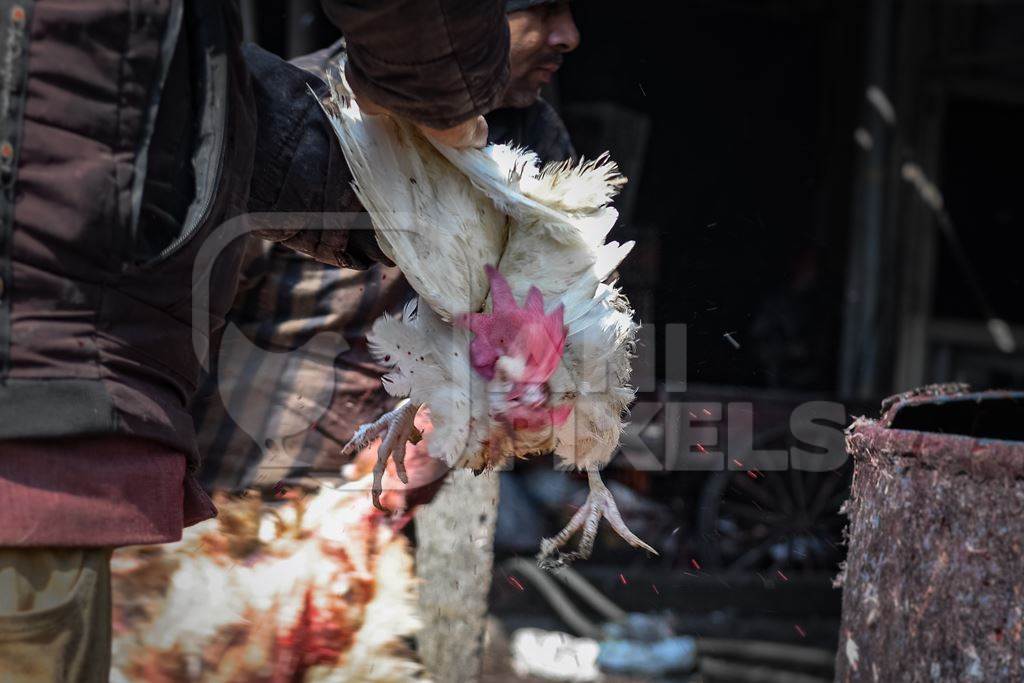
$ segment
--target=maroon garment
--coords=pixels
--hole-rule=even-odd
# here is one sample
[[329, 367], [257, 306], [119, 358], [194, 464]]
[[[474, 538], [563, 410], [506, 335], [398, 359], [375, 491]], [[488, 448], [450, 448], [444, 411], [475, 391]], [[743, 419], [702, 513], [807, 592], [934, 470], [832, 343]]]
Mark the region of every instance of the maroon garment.
[[100, 436], [47, 440], [0, 441], [0, 547], [115, 547], [127, 545], [171, 542], [181, 539], [182, 527], [216, 516], [214, 505], [186, 469], [186, 457], [181, 453], [152, 441], [122, 436]]
[[[227, 2], [188, 2], [181, 17], [174, 2], [115, 3], [107, 0], [25, 2], [18, 26], [0, 31], [0, 53], [12, 57], [17, 79], [0, 79], [0, 92], [18, 112], [0, 112], [14, 152], [0, 189], [0, 440], [62, 439], [87, 434], [119, 434], [159, 441], [190, 456], [196, 449], [189, 403], [200, 373], [198, 346], [210, 344], [193, 318], [192, 281], [202, 247], [222, 223], [246, 210], [256, 137], [249, 74], [240, 51], [241, 29]], [[171, 181], [160, 154], [142, 154], [153, 130], [164, 128], [155, 86], [166, 68], [167, 85], [192, 84], [188, 119], [183, 161], [195, 170], [187, 221], [174, 222], [175, 234], [164, 234], [165, 222], [154, 219], [166, 205], [141, 188], [141, 179]], [[212, 335], [232, 300], [242, 248], [233, 245], [221, 252], [201, 293], [209, 292], [209, 305], [194, 304]]]

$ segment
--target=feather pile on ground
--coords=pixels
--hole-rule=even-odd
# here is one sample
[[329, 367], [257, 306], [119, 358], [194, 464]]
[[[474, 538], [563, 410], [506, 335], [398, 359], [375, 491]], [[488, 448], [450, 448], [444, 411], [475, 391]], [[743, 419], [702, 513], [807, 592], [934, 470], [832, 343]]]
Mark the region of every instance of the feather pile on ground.
[[426, 680], [406, 641], [418, 628], [412, 556], [405, 538], [392, 529], [387, 515], [374, 508], [367, 493], [371, 482], [365, 478], [342, 489], [328, 488], [267, 503], [258, 496], [218, 496], [219, 517], [187, 529], [181, 542], [171, 545], [121, 549], [113, 557], [114, 657], [112, 681], [233, 683], [276, 682], [401, 683]]

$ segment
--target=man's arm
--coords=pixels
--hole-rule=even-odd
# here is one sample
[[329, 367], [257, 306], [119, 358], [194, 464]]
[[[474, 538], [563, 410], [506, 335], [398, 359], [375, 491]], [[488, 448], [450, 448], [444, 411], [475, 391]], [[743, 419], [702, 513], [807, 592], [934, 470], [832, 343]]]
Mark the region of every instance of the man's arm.
[[243, 52], [252, 77], [258, 133], [248, 207], [251, 220], [259, 223], [256, 236], [278, 243], [335, 267], [365, 268], [378, 261], [390, 263], [380, 250], [370, 225], [366, 221], [356, 222], [364, 212], [351, 186], [352, 177], [335, 136], [310, 87], [322, 98], [327, 94], [327, 85], [314, 74], [299, 68], [254, 45], [246, 45]]
[[433, 129], [448, 129], [495, 109], [502, 96], [509, 76], [508, 56], [509, 36], [503, 0], [321, 0], [326, 13], [345, 35], [349, 57], [346, 76], [355, 94], [394, 114]]

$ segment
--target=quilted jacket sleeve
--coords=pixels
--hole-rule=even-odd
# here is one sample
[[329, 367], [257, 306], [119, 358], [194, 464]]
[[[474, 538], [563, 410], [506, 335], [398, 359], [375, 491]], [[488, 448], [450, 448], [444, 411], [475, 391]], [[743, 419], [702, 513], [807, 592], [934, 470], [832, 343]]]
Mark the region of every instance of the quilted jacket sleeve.
[[353, 90], [402, 117], [435, 128], [448, 128], [496, 108], [509, 78], [509, 35], [503, 0], [321, 0], [325, 11], [346, 37], [349, 56], [345, 74]]

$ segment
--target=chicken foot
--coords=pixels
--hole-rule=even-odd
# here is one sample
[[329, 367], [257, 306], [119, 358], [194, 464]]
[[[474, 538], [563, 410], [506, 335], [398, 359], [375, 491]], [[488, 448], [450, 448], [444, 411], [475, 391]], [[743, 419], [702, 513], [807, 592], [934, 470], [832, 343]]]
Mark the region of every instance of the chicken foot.
[[385, 414], [373, 422], [361, 426], [341, 451], [342, 457], [352, 455], [366, 446], [379, 436], [384, 435], [377, 451], [377, 460], [373, 470], [372, 498], [374, 506], [381, 510], [385, 510], [380, 501], [380, 497], [383, 491], [383, 478], [389, 457], [393, 458], [397, 475], [404, 485], [409, 483], [404, 461], [407, 443], [416, 444], [422, 439], [422, 434], [414, 424], [414, 420], [420, 406], [405, 398], [395, 409]]
[[[605, 518], [616, 533], [631, 545], [657, 555], [654, 549], [630, 531], [623, 521], [611, 493], [604, 484], [597, 469], [588, 469], [589, 493], [585, 503], [574, 515], [565, 528], [554, 537], [542, 540], [540, 552], [537, 557], [539, 565], [546, 569], [553, 569], [577, 559], [587, 559], [592, 551], [601, 517]], [[583, 529], [577, 551], [563, 554], [560, 550], [581, 527]]]

